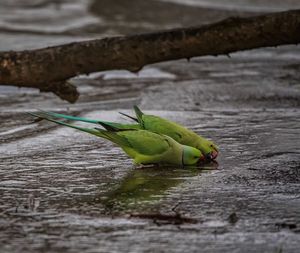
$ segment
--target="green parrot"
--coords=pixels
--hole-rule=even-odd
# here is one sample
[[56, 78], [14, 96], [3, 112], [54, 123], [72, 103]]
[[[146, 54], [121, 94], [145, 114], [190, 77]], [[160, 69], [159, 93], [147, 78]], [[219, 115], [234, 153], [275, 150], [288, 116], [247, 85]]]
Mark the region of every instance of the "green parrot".
[[210, 160], [214, 160], [218, 155], [218, 148], [213, 142], [208, 140], [192, 131], [179, 124], [163, 118], [157, 116], [144, 114], [137, 106], [134, 106], [135, 113], [137, 118], [132, 117], [126, 114], [122, 113], [121, 114], [130, 118], [136, 121], [136, 124], [124, 124], [99, 120], [95, 120], [78, 117], [71, 116], [57, 113], [50, 112], [46, 112], [49, 116], [67, 119], [70, 120], [75, 120], [98, 124], [104, 123], [115, 128], [120, 130], [137, 129], [142, 129], [150, 131], [159, 134], [163, 134], [168, 136], [172, 138], [181, 144], [193, 147], [198, 149], [205, 155], [206, 159]]
[[121, 130], [103, 122], [98, 123], [107, 130], [95, 128], [85, 128], [68, 124], [67, 123], [50, 118], [48, 114], [42, 112], [38, 113], [28, 113], [31, 115], [38, 118], [43, 119], [62, 125], [80, 130], [106, 139], [121, 147], [126, 154], [133, 159], [136, 164], [170, 164], [183, 166], [186, 165], [195, 165], [201, 161], [205, 160], [204, 156], [199, 150], [192, 147], [180, 144], [168, 136], [154, 133], [146, 130], [136, 129]]

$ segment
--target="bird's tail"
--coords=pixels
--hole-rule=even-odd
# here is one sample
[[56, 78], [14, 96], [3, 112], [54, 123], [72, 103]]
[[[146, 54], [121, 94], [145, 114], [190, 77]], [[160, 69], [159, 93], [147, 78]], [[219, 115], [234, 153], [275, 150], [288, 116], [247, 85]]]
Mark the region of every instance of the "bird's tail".
[[134, 105], [134, 110], [137, 117], [139, 123], [141, 124], [143, 120], [142, 119], [143, 114], [145, 114], [137, 107], [139, 106]]
[[116, 134], [117, 130], [116, 128], [115, 131], [116, 132], [112, 132], [97, 128], [86, 128], [73, 125], [66, 123], [62, 121], [56, 120], [50, 117], [48, 113], [41, 112], [35, 113], [28, 112], [30, 115], [38, 118], [47, 120], [55, 123], [61, 125], [65, 126], [82, 131], [100, 137], [104, 138], [113, 142], [121, 146], [128, 146], [130, 145], [127, 140], [123, 137]]
[[99, 120], [94, 120], [81, 117], [79, 117], [68, 115], [57, 113], [45, 111], [41, 111], [43, 114], [49, 116], [57, 118], [63, 118], [68, 120], [79, 121], [90, 123], [98, 124], [99, 122]]
[[39, 113], [35, 113], [37, 116], [37, 114], [42, 115], [47, 118], [61, 118], [74, 121], [79, 121], [101, 125], [106, 124], [104, 125], [109, 126], [112, 128], [119, 130], [137, 129], [139, 128], [138, 125], [134, 124], [125, 124], [113, 122], [110, 122], [96, 119], [96, 120], [80, 117], [68, 115], [57, 113], [45, 111], [40, 111]]
[[105, 130], [98, 129], [88, 128], [81, 127], [69, 124], [62, 121], [56, 120], [50, 117], [48, 113], [41, 112], [35, 113], [28, 112], [29, 115], [36, 117], [40, 119], [44, 119], [55, 123], [61, 125], [76, 129], [81, 131], [89, 133], [100, 137], [104, 137], [102, 131], [105, 132]]
[[126, 117], [131, 119], [136, 122], [139, 122], [137, 118], [134, 117], [129, 115], [122, 112], [120, 112], [118, 113]]

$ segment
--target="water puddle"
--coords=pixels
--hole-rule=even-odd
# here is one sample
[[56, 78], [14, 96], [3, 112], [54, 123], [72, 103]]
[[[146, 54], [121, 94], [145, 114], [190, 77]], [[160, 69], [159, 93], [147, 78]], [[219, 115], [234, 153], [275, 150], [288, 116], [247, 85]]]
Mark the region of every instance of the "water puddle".
[[203, 167], [188, 168], [179, 168], [157, 167], [136, 169], [130, 172], [113, 191], [107, 193], [103, 202], [108, 213], [121, 212], [142, 212], [148, 207], [160, 201], [168, 192], [178, 187], [183, 183], [188, 181], [190, 183], [203, 173], [208, 172], [214, 169], [217, 169], [217, 164], [208, 164]]

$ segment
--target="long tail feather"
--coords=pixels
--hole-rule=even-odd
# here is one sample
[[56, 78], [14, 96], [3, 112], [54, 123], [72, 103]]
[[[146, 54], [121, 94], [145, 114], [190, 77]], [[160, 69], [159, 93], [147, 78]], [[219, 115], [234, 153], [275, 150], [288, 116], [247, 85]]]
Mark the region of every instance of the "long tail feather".
[[[76, 129], [81, 131], [89, 133], [100, 137], [104, 137], [102, 131], [101, 133], [100, 129], [98, 130], [90, 128], [85, 128], [69, 124], [62, 121], [60, 121], [53, 119], [48, 116], [48, 114], [40, 113], [34, 113], [28, 112], [30, 115], [38, 118], [47, 120], [55, 123], [61, 125]], [[101, 130], [104, 131], [106, 130]]]
[[142, 119], [143, 113], [138, 107], [139, 106], [134, 105], [134, 110], [135, 112], [139, 123], [142, 123]]
[[144, 113], [140, 110], [140, 107], [139, 109], [136, 105], [134, 106], [133, 107], [134, 111], [139, 123], [143, 126], [143, 117]]
[[99, 122], [99, 124], [107, 130], [112, 132], [116, 132], [121, 130], [115, 127], [110, 125], [111, 124], [107, 124], [103, 122]]
[[99, 137], [101, 137], [111, 141], [120, 146], [130, 146], [130, 144], [126, 139], [126, 138], [119, 136], [114, 132], [112, 132], [97, 128], [91, 129], [93, 128], [85, 128], [69, 124], [62, 121], [59, 121], [52, 118], [47, 114], [41, 112], [37, 113], [32, 113], [28, 112], [28, 114], [30, 114], [32, 116], [50, 121], [60, 125], [66, 126], [72, 128], [95, 135]]
[[52, 117], [68, 119], [69, 120], [80, 121], [89, 123], [93, 123], [98, 124], [99, 122], [98, 120], [94, 120], [81, 117], [79, 117], [68, 115], [57, 113], [45, 111], [41, 111], [44, 113]]
[[[104, 121], [100, 120], [94, 120], [86, 118], [73, 116], [57, 113], [44, 111], [40, 111], [45, 115], [47, 115], [47, 117], [54, 118], [63, 118], [69, 120], [80, 121], [84, 122], [91, 123], [103, 126], [106, 129], [112, 131], [110, 130], [114, 129], [114, 131], [121, 130], [138, 129], [138, 125], [128, 124], [124, 124], [113, 122]], [[110, 127], [112, 129], [107, 129]]]
[[138, 122], [138, 119], [129, 115], [122, 112], [120, 112], [118, 113], [133, 120], [137, 122]]

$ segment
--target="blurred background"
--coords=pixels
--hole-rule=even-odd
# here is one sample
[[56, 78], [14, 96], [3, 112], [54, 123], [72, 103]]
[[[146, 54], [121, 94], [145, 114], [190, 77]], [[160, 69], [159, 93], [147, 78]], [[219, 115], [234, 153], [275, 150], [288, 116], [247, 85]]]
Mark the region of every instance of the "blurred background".
[[[188, 62], [184, 59], [145, 66], [137, 75], [123, 70], [92, 73], [71, 79], [81, 94], [76, 104], [70, 104], [49, 93], [42, 93], [34, 89], [17, 88], [12, 86], [0, 86], [0, 252], [187, 252], [197, 252], [201, 249], [207, 252], [297, 252], [300, 247], [299, 235], [300, 221], [300, 146], [300, 60], [299, 46], [291, 45], [275, 48], [264, 48], [231, 54], [231, 58], [226, 56], [193, 58]], [[300, 8], [299, 0], [95, 0], [0, 0], [0, 51], [33, 49], [66, 43], [118, 35], [132, 34], [211, 23], [232, 16], [250, 16], [271, 12]], [[131, 114], [131, 108], [135, 103], [148, 113], [159, 115], [183, 124], [220, 145], [218, 165], [209, 164], [197, 169], [167, 168], [137, 169], [121, 150], [105, 141], [46, 122], [34, 122], [24, 112], [42, 109], [100, 119], [125, 122], [119, 111]], [[171, 223], [160, 225], [149, 219], [128, 218], [131, 213], [161, 213], [173, 215], [175, 205], [177, 212], [197, 220], [196, 224], [175, 225]]]
[[0, 33], [1, 39], [0, 50], [30, 49], [84, 39], [99, 38], [105, 36], [145, 32], [177, 27], [192, 26], [216, 21], [228, 16], [241, 14], [246, 15], [274, 11], [280, 11], [300, 7], [300, 2], [296, 0], [288, 0], [284, 1], [276, 0], [269, 1], [265, 0], [156, 0], [115, 0], [111, 1], [107, 0], [76, 0], [72, 1], [64, 0], [2, 0], [0, 3]]

